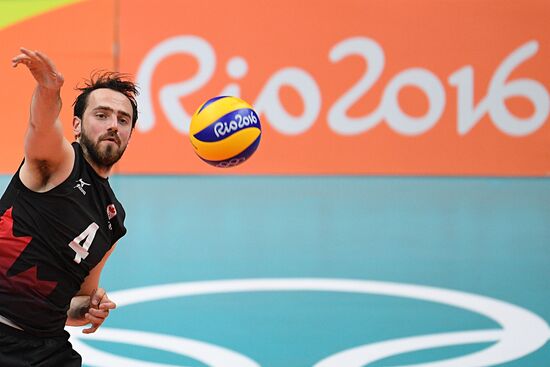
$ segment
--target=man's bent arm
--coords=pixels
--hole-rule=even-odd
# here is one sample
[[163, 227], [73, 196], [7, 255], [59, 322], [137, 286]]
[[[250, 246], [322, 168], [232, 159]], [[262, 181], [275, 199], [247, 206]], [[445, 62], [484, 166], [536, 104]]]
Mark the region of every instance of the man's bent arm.
[[76, 296], [72, 298], [69, 309], [67, 313], [67, 318], [66, 325], [71, 326], [80, 326], [92, 323], [90, 328], [83, 330], [84, 333], [91, 333], [95, 332], [108, 316], [110, 310], [116, 308], [116, 304], [109, 299], [104, 289], [98, 287], [101, 273], [106, 262], [115, 248], [116, 244], [111, 247], [111, 249], [105, 255], [99, 264], [94, 267], [81, 286], [80, 290]]

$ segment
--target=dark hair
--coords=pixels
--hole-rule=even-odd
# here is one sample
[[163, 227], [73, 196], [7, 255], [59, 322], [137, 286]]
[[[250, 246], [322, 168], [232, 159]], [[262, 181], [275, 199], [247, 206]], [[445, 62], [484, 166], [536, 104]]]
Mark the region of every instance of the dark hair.
[[81, 92], [75, 100], [73, 104], [74, 108], [73, 114], [81, 119], [86, 108], [89, 94], [96, 89], [107, 88], [121, 93], [127, 97], [131, 103], [133, 112], [132, 121], [132, 128], [134, 128], [138, 117], [137, 104], [135, 97], [139, 94], [138, 89], [136, 84], [128, 80], [128, 75], [115, 72], [98, 71], [92, 74], [89, 80], [85, 81], [83, 87], [77, 87], [75, 88]]

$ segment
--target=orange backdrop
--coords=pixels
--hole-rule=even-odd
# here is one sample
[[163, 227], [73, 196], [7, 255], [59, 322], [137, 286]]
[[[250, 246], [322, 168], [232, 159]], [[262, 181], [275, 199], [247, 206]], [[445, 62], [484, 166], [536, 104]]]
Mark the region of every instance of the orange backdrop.
[[[13, 173], [21, 162], [23, 155], [23, 138], [27, 126], [29, 105], [35, 83], [30, 74], [24, 67], [12, 68], [10, 60], [19, 53], [20, 47], [42, 50], [51, 57], [66, 79], [62, 94], [64, 104], [61, 118], [64, 123], [66, 135], [72, 141], [71, 131], [72, 103], [76, 96], [74, 88], [92, 73], [93, 69], [114, 69], [113, 41], [115, 30], [115, 2], [111, 0], [99, 0], [95, 1], [86, 1], [62, 7], [46, 13], [37, 15], [0, 29], [0, 108], [3, 112], [0, 139], [0, 146], [2, 150], [0, 157], [0, 173]], [[24, 2], [19, 2], [17, 6], [22, 6]]]
[[[113, 67], [134, 74], [141, 87], [140, 119], [127, 153], [116, 169], [122, 173], [286, 174], [495, 175], [544, 176], [550, 172], [549, 84], [550, 32], [547, 23], [550, 6], [545, 0], [508, 1], [494, 0], [479, 2], [423, 0], [383, 1], [348, 0], [337, 2], [245, 0], [221, 1], [97, 1], [73, 4], [1, 30], [2, 46], [0, 56], [6, 61], [0, 69], [3, 84], [0, 97], [10, 107], [0, 142], [6, 152], [0, 160], [0, 170], [10, 172], [21, 157], [21, 142], [33, 83], [24, 72], [9, 70], [9, 61], [20, 45], [42, 49], [55, 59], [71, 87], [96, 68]], [[263, 137], [256, 154], [242, 166], [226, 170], [209, 167], [195, 156], [186, 134], [190, 116], [203, 101], [221, 94], [236, 94], [254, 105], [262, 121]], [[73, 91], [66, 87], [64, 119], [69, 120]]]

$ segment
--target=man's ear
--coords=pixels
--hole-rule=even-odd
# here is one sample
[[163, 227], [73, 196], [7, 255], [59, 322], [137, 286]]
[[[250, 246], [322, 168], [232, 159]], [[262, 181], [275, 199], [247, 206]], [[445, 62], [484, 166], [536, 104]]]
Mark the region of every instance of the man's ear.
[[74, 115], [72, 123], [73, 125], [73, 133], [75, 137], [75, 139], [78, 139], [80, 137], [82, 128], [82, 122], [80, 118]]

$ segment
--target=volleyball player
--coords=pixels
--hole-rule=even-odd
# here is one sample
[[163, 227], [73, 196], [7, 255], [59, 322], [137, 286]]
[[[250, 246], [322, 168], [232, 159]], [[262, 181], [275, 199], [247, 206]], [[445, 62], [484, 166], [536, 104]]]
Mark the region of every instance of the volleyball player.
[[[37, 82], [30, 105], [30, 114], [24, 142], [24, 159], [0, 200], [0, 367], [47, 366], [63, 367], [82, 366], [81, 358], [68, 341], [69, 335], [64, 329], [65, 325], [77, 326], [90, 325], [82, 331], [89, 334], [96, 331], [116, 306], [99, 285], [100, 274], [117, 241], [127, 232], [124, 226], [125, 211], [109, 185], [109, 177], [113, 166], [124, 153], [137, 119], [136, 86], [118, 73], [97, 74], [81, 88], [74, 104], [74, 115], [71, 126], [76, 140], [71, 143], [65, 138], [59, 116], [62, 107], [60, 92], [64, 79], [51, 60], [43, 53], [22, 48], [21, 53], [12, 59], [12, 66], [25, 65]], [[4, 120], [4, 124], [18, 122]]]

